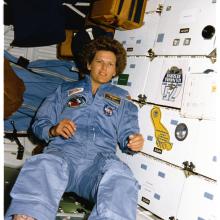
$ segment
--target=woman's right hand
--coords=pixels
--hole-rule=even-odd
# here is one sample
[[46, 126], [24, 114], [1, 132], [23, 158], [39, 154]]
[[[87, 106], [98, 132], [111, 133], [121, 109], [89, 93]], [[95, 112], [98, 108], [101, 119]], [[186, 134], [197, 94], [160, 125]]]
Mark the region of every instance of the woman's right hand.
[[61, 136], [66, 139], [70, 138], [71, 136], [75, 134], [76, 130], [76, 126], [74, 122], [68, 119], [64, 119], [62, 120], [56, 125], [51, 127], [49, 131], [49, 136], [52, 137]]

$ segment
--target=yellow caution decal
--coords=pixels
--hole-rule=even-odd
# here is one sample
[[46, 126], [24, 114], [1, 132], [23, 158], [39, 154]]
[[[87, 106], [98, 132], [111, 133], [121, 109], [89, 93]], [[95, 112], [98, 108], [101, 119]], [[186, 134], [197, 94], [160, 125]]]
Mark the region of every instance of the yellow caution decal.
[[151, 111], [151, 117], [155, 132], [155, 136], [156, 142], [157, 147], [162, 150], [168, 150], [168, 151], [172, 149], [172, 143], [170, 143], [170, 136], [168, 131], [165, 127], [161, 122], [161, 112], [159, 107], [155, 106], [154, 106]]

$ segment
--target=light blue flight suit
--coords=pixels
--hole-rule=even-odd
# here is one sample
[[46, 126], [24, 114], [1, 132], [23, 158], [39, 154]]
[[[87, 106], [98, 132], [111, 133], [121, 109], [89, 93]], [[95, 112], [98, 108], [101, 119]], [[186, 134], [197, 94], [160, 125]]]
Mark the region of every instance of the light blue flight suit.
[[[58, 87], [55, 93], [49, 96], [44, 102], [37, 113], [33, 128], [34, 133], [41, 139], [43, 139], [49, 143], [42, 154], [31, 157], [26, 161], [14, 186], [11, 193], [12, 201], [6, 215], [7, 220], [11, 219], [11, 215], [18, 213], [22, 213], [33, 217], [38, 220], [54, 220], [56, 215], [60, 200], [64, 192], [74, 192], [80, 196], [93, 201], [95, 205], [88, 220], [135, 220], [137, 204], [138, 184], [131, 171], [128, 166], [119, 160], [115, 154], [117, 143], [123, 151], [127, 151], [128, 136], [139, 132], [137, 107], [132, 102], [127, 99], [128, 92], [109, 83], [101, 85], [94, 97], [92, 93], [90, 77], [87, 75], [85, 79], [74, 83], [66, 83]], [[61, 136], [57, 137], [49, 138], [48, 132], [52, 125], [56, 125], [61, 119], [70, 119], [76, 124], [77, 128], [76, 133], [70, 138], [64, 140]]]

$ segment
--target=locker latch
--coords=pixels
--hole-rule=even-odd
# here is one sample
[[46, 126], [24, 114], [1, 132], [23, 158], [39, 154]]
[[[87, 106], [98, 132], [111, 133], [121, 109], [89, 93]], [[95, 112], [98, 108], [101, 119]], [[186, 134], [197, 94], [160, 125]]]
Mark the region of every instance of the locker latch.
[[158, 57], [154, 54], [156, 53], [151, 49], [149, 49], [148, 52], [149, 57], [151, 61], [156, 57]]
[[140, 108], [147, 104], [146, 99], [148, 98], [144, 95], [140, 94], [138, 96], [138, 100], [134, 99], [130, 99], [134, 102], [137, 103], [140, 107]]
[[183, 161], [184, 168], [183, 169], [186, 177], [187, 177], [193, 174], [194, 173], [195, 165], [191, 162], [185, 161], [184, 163]]
[[172, 216], [168, 218], [170, 219], [168, 220], [179, 220], [177, 219], [173, 216]]
[[156, 12], [161, 15], [161, 14], [163, 10], [163, 5], [161, 4], [159, 4], [157, 9]]

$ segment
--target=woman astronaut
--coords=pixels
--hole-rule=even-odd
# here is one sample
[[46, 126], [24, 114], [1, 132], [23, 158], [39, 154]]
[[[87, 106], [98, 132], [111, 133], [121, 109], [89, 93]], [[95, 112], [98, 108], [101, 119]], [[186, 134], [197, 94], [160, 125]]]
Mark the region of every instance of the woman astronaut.
[[83, 53], [84, 63], [87, 73], [84, 79], [76, 82], [66, 83], [58, 87], [55, 93], [48, 96], [39, 109], [32, 127], [35, 134], [38, 138], [45, 140], [48, 144], [43, 153], [29, 158], [25, 163], [11, 192], [12, 201], [4, 219], [25, 220], [51, 220], [55, 219], [60, 200], [64, 192], [73, 192], [86, 199], [93, 201], [95, 205], [88, 220], [136, 220], [138, 184], [131, 171], [115, 154], [117, 143], [123, 152], [135, 153], [143, 148], [144, 140], [139, 131], [137, 107], [130, 101], [128, 92], [110, 83], [112, 78], [123, 72], [126, 65], [126, 52], [120, 43], [107, 37], [103, 37], [92, 41], [88, 44]]

